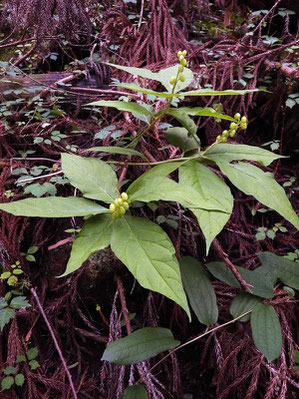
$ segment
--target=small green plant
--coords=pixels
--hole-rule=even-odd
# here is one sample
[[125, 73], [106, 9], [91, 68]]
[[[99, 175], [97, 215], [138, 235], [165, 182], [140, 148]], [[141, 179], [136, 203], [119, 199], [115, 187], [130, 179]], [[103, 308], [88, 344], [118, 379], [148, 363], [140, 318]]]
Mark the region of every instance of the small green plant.
[[280, 223], [275, 223], [275, 225], [273, 227], [269, 228], [264, 227], [260, 227], [257, 229], [256, 238], [258, 241], [262, 241], [266, 239], [267, 238], [274, 240], [277, 232], [285, 233], [288, 231], [286, 227], [285, 227]]
[[9, 366], [4, 369], [4, 373], [6, 376], [1, 382], [2, 391], [7, 390], [9, 390], [14, 384], [18, 386], [23, 386], [25, 379], [23, 374], [19, 373], [17, 373], [17, 369], [18, 368]]
[[6, 271], [1, 274], [0, 277], [3, 280], [7, 280], [7, 284], [11, 286], [13, 286], [17, 285], [18, 281], [18, 276], [22, 274], [23, 274], [23, 270], [21, 269], [21, 265], [19, 261], [16, 261], [15, 263], [11, 265], [12, 271]]
[[38, 351], [37, 347], [32, 347], [34, 348], [30, 348], [26, 353], [26, 355], [18, 355], [17, 358], [17, 363], [19, 363], [26, 362], [29, 366], [31, 371], [32, 370], [36, 370], [41, 365], [37, 362], [36, 358], [38, 355]]
[[11, 300], [9, 304], [8, 305], [8, 300], [2, 297], [0, 297], [0, 330], [3, 331], [4, 326], [9, 323], [11, 319], [15, 318], [15, 311], [22, 308], [26, 308], [30, 307], [30, 305], [27, 300], [25, 296], [17, 296]]
[[34, 255], [39, 249], [39, 247], [37, 246], [33, 246], [29, 248], [26, 253], [22, 252], [21, 251], [21, 256], [25, 257], [26, 260], [30, 262], [36, 262], [35, 256]]

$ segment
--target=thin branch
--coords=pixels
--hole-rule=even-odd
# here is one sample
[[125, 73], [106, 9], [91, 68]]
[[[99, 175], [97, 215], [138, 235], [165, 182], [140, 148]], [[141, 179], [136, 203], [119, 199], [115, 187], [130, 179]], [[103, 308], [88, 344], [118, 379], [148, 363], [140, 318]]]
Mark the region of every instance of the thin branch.
[[78, 399], [78, 397], [73, 383], [72, 378], [61, 350], [59, 346], [53, 330], [48, 320], [46, 315], [40, 302], [37, 294], [34, 288], [31, 288], [31, 292], [33, 295], [35, 299], [39, 309], [42, 315], [50, 333], [62, 363], [64, 369], [68, 378], [72, 392], [73, 392], [74, 399]]
[[228, 256], [224, 251], [221, 246], [218, 240], [214, 238], [213, 243], [213, 245], [220, 256], [226, 264], [229, 269], [233, 274], [242, 287], [245, 291], [251, 292], [250, 288], [252, 288], [252, 285], [248, 284], [243, 278], [240, 274], [235, 266], [233, 265]]
[[207, 335], [222, 328], [235, 322], [240, 319], [246, 315], [251, 313], [253, 311], [251, 310], [250, 310], [246, 312], [237, 317], [236, 318], [209, 330], [202, 334], [192, 339], [177, 347], [172, 350], [160, 360], [156, 363], [148, 370], [147, 370], [146, 374], [137, 381], [135, 385], [137, 385], [155, 368], [160, 364], [167, 358], [169, 357], [180, 349], [197, 341]]

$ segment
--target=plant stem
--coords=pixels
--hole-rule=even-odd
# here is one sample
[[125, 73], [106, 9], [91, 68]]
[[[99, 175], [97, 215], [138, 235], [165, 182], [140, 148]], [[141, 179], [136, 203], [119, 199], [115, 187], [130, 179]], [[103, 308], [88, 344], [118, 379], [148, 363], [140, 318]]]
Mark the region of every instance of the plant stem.
[[52, 338], [62, 363], [64, 369], [69, 381], [71, 389], [73, 393], [74, 399], [78, 399], [76, 391], [73, 383], [72, 378], [61, 350], [59, 346], [53, 330], [49, 322], [42, 306], [40, 302], [37, 294], [34, 288], [31, 288], [31, 292], [33, 295], [35, 299], [39, 309], [47, 326]]
[[249, 310], [234, 319], [230, 321], [213, 328], [198, 336], [180, 345], [172, 350], [160, 360], [156, 363], [147, 371], [145, 375], [138, 380], [135, 385], [138, 385], [146, 376], [149, 373], [160, 364], [167, 358], [176, 352], [180, 349], [197, 341], [203, 337], [226, 326], [235, 322], [240, 319], [244, 316], [251, 313], [252, 311], [253, 310]]

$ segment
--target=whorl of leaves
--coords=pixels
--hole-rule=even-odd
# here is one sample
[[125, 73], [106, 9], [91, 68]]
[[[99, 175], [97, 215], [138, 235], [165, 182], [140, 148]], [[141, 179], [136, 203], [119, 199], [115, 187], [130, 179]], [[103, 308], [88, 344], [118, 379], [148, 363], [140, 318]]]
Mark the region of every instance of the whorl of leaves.
[[90, 5], [94, 0], [58, 0], [4, 0], [3, 4], [2, 23], [6, 23], [14, 31], [18, 29], [27, 30], [34, 34], [40, 39], [53, 34], [63, 33], [69, 38], [73, 38], [78, 31], [90, 32], [90, 22], [87, 13]]

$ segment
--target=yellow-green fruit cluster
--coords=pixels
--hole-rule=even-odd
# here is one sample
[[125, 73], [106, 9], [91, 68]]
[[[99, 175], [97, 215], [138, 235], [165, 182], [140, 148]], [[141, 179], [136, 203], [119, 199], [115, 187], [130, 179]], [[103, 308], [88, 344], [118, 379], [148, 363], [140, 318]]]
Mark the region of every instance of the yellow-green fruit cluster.
[[128, 198], [128, 196], [124, 191], [119, 198], [115, 199], [113, 203], [111, 203], [109, 208], [110, 212], [112, 215], [112, 219], [115, 220], [119, 218], [125, 214], [129, 207]]
[[170, 80], [170, 84], [174, 86], [175, 85], [176, 85], [178, 81], [184, 82], [186, 79], [184, 73], [184, 68], [187, 64], [185, 57], [187, 55], [187, 51], [185, 50], [183, 51], [178, 51], [177, 56], [180, 62], [180, 64], [178, 67], [178, 75], [176, 76], [172, 76]]
[[216, 141], [223, 143], [226, 143], [229, 137], [232, 138], [234, 137], [238, 129], [246, 130], [247, 128], [247, 119], [245, 116], [241, 117], [240, 113], [236, 113], [233, 118], [237, 121], [231, 123], [230, 126], [229, 130], [224, 130], [221, 135], [217, 135]]

